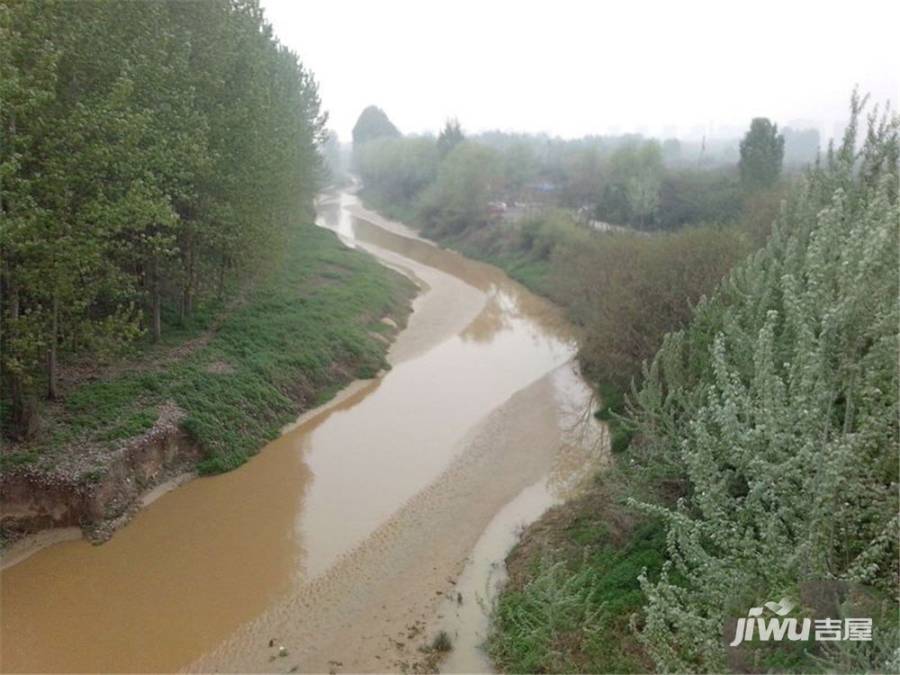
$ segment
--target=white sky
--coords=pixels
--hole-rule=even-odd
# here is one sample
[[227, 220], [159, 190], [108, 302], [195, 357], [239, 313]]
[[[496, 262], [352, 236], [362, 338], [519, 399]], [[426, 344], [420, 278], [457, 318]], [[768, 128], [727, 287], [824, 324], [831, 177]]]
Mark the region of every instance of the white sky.
[[261, 0], [279, 39], [293, 49], [315, 74], [331, 126], [345, 142], [361, 110], [368, 104], [379, 105], [405, 134], [437, 130], [447, 117], [458, 117], [466, 132], [494, 129], [549, 133], [566, 137], [635, 131], [653, 135], [694, 135], [745, 129], [753, 116], [767, 116], [782, 124], [800, 120], [810, 121], [828, 137], [845, 117], [849, 95], [855, 82], [879, 100], [890, 99], [896, 108], [900, 95], [900, 5], [896, 0], [842, 2], [763, 1], [717, 2], [620, 0], [616, 2], [421, 0]]

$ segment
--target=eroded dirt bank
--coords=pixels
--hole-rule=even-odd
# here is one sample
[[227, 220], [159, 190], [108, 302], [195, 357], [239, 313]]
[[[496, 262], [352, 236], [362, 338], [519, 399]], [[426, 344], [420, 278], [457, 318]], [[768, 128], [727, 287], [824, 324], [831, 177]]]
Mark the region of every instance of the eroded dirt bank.
[[94, 547], [80, 541], [53, 546], [3, 572], [3, 669], [13, 671], [166, 671], [178, 669], [244, 671], [398, 671], [425, 666], [419, 647], [431, 638], [468, 556], [493, 517], [527, 488], [543, 481], [548, 494], [563, 494], [593, 457], [594, 445], [580, 443], [571, 426], [590, 407], [590, 395], [573, 368], [574, 341], [559, 312], [494, 269], [351, 216], [352, 199], [323, 206], [323, 224], [416, 279], [424, 290], [415, 301], [413, 314], [389, 353], [393, 369], [300, 421], [238, 471], [193, 482], [158, 499], [104, 546]]
[[[102, 453], [102, 469], [87, 474], [68, 464], [84, 459], [76, 455], [69, 461], [61, 461], [51, 470], [34, 470], [29, 466], [8, 470], [0, 476], [0, 525], [7, 537], [16, 538], [53, 528], [80, 527], [87, 537], [96, 542], [104, 541], [139, 507], [141, 496], [158, 485], [193, 469], [202, 454], [178, 425], [184, 413], [172, 404], [162, 407], [158, 420], [148, 432], [125, 443], [112, 453]], [[4, 566], [17, 562], [23, 553], [33, 551], [36, 542], [21, 540], [4, 552]]]
[[58, 397], [41, 408], [42, 428], [35, 437], [0, 443], [0, 554], [4, 568], [63, 534], [67, 537], [78, 528], [92, 541], [104, 541], [153, 495], [201, 465], [204, 472], [218, 472], [233, 468], [257, 451], [300, 411], [315, 407], [338, 388], [386, 367], [385, 356], [393, 337], [406, 322], [417, 288], [404, 277], [386, 269], [370, 256], [350, 251], [331, 233], [309, 223], [294, 230], [279, 263], [263, 271], [232, 300], [188, 328], [172, 326], [167, 338], [155, 344], [144, 344], [127, 355], [65, 363]]

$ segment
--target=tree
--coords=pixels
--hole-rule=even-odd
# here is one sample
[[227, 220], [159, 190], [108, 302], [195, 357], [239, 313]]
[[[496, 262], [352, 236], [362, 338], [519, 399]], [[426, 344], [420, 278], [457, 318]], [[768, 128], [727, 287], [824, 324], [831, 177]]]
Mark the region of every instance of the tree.
[[433, 182], [436, 176], [439, 159], [434, 139], [429, 137], [413, 138], [401, 138], [383, 137], [368, 142], [357, 150], [357, 170], [364, 183], [368, 194], [382, 203], [396, 201], [405, 204], [411, 203], [424, 188]]
[[224, 294], [226, 272], [239, 286], [277, 257], [290, 225], [310, 212], [322, 175], [319, 151], [325, 124], [314, 79], [293, 54], [274, 39], [257, 0], [194, 3], [50, 2], [19, 0], [0, 8], [0, 273], [0, 346], [3, 399], [11, 402], [7, 433], [20, 438], [34, 432], [38, 393], [59, 397], [59, 368], [66, 356], [80, 352], [98, 355], [121, 348], [147, 331], [157, 340], [163, 331], [164, 306], [186, 319], [196, 300]]
[[384, 137], [398, 137], [402, 135], [387, 116], [383, 110], [372, 105], [365, 108], [361, 113], [352, 131], [353, 144], [355, 149], [372, 140]]
[[754, 118], [748, 131], [740, 143], [740, 153], [739, 170], [742, 183], [746, 189], [750, 191], [773, 186], [778, 180], [781, 172], [784, 154], [784, 137], [778, 133], [778, 127], [766, 118]]
[[663, 168], [661, 147], [657, 141], [648, 141], [641, 143], [629, 142], [614, 152], [609, 161], [609, 177], [600, 214], [602, 218], [615, 222], [645, 226], [651, 222], [658, 206]]
[[667, 332], [679, 329], [691, 319], [692, 306], [712, 291], [736, 261], [746, 254], [746, 245], [737, 229], [708, 226], [690, 228], [647, 236], [634, 232], [602, 234], [560, 247], [555, 253], [553, 286], [568, 305], [571, 318], [585, 329], [579, 345], [579, 358], [586, 373], [597, 382], [611, 383], [626, 391], [633, 379], [640, 376], [642, 364], [658, 351]]
[[464, 141], [455, 147], [440, 165], [436, 181], [423, 193], [421, 201], [421, 215], [426, 231], [435, 236], [459, 233], [467, 228], [483, 225], [487, 218], [487, 209], [489, 201], [497, 196], [502, 179], [502, 166], [500, 157], [494, 150], [472, 141]]
[[440, 157], [443, 158], [455, 147], [465, 139], [459, 123], [457, 119], [451, 119], [446, 122], [444, 127], [440, 133], [437, 140], [437, 147]]

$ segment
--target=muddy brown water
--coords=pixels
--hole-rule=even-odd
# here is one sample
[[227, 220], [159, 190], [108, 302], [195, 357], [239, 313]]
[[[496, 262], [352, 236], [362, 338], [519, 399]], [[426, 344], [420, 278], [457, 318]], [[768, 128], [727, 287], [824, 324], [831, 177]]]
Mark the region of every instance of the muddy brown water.
[[[418, 648], [440, 627], [451, 632], [459, 648], [448, 663], [454, 670], [486, 670], [490, 666], [477, 647], [486, 630], [485, 612], [473, 610], [488, 603], [498, 561], [512, 543], [514, 531], [570, 490], [603, 453], [589, 417], [590, 395], [573, 367], [574, 337], [556, 309], [495, 270], [418, 239], [409, 231], [363, 210], [351, 195], [343, 195], [320, 206], [320, 225], [334, 230], [349, 245], [365, 248], [421, 286], [408, 326], [390, 349], [391, 370], [377, 379], [356, 383], [328, 405], [305, 415], [238, 471], [195, 480], [158, 498], [102, 547], [81, 540], [56, 543], [5, 569], [0, 576], [0, 667], [7, 672], [148, 672], [186, 669], [248, 671], [399, 671], [422, 657]], [[289, 655], [276, 655], [282, 644]]]

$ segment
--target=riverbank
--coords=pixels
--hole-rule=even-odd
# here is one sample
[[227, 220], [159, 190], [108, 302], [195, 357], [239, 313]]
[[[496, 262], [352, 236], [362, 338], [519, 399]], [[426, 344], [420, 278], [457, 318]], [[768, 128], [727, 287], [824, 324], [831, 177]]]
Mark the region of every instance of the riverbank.
[[[505, 559], [506, 574], [497, 575], [504, 581], [489, 599], [482, 595], [492, 619], [478, 634], [495, 666], [500, 672], [641, 672], [653, 670], [653, 663], [630, 628], [630, 620], [646, 601], [637, 578], [645, 567], [651, 578], [658, 573], [665, 555], [663, 526], [628, 506], [626, 500], [652, 488], [627, 470], [615, 467], [614, 455], [621, 455], [629, 445], [633, 433], [622, 425], [618, 416], [625, 413], [622, 389], [608, 381], [595, 386], [600, 404], [594, 413], [608, 428], [609, 462], [569, 500], [556, 505], [521, 528]], [[582, 233], [575, 229], [557, 227], [552, 223], [532, 228], [526, 237], [517, 226], [468, 229], [453, 237], [440, 237], [436, 243], [501, 269], [534, 292], [547, 297], [569, 312], [572, 299], [559, 292], [554, 278], [553, 247], [574, 245]], [[383, 208], [379, 224], [399, 233], [419, 233], [392, 219], [404, 216], [402, 209]], [[371, 208], [377, 208], [379, 202], [363, 195]], [[447, 661], [454, 668], [456, 658]]]
[[278, 263], [234, 304], [160, 347], [150, 347], [126, 360], [100, 367], [76, 369], [60, 400], [47, 407], [44, 428], [35, 440], [4, 447], [0, 472], [2, 537], [7, 543], [46, 529], [79, 527], [93, 541], [103, 541], [140, 508], [144, 495], [171, 480], [195, 472], [207, 474], [231, 470], [244, 462], [301, 412], [325, 402], [352, 380], [370, 378], [388, 365], [385, 358], [392, 338], [406, 323], [416, 286], [367, 255], [344, 247], [332, 233], [306, 224], [293, 230]]
[[[478, 607], [485, 584], [466, 582], [469, 558], [561, 499], [605, 453], [603, 447], [569, 435], [590, 417], [592, 397], [573, 364], [573, 332], [556, 306], [522, 288], [498, 269], [359, 219], [351, 197], [320, 201], [319, 224], [337, 232], [346, 245], [372, 252], [381, 263], [405, 272], [422, 290], [413, 301], [413, 312], [387, 352], [390, 369], [290, 427], [240, 469], [188, 483], [156, 500], [103, 547], [76, 540], [49, 547], [3, 572], [3, 667], [8, 671], [161, 672], [183, 669], [260, 671], [371, 671], [428, 669], [439, 654], [423, 652], [443, 629], [455, 635], [456, 627], [444, 623], [460, 606], [451, 593], [464, 593], [462, 608]], [[461, 654], [466, 639], [453, 639]]]
[[[512, 672], [755, 671], [897, 672], [897, 293], [896, 198], [898, 119], [871, 113], [863, 147], [857, 141], [857, 123], [865, 100], [853, 95], [849, 129], [841, 144], [791, 188], [774, 222], [758, 213], [771, 235], [760, 250], [753, 231], [695, 228], [653, 237], [598, 236], [550, 258], [570, 285], [572, 318], [586, 329], [580, 356], [592, 359], [591, 379], [633, 386], [625, 422], [637, 434], [594, 490], [597, 502], [572, 503], [531, 528], [508, 561], [514, 577], [497, 604], [490, 648], [499, 666]], [[484, 156], [470, 146], [438, 167], [437, 182], [409, 198], [419, 206], [423, 232], [446, 242], [517, 238], [530, 251], [543, 234], [542, 222], [522, 222], [518, 232], [501, 221], [483, 189], [481, 206], [463, 199], [486, 181], [459, 181], [459, 161], [468, 161], [475, 179]], [[847, 644], [800, 639], [800, 644], [728, 641], [735, 618], [778, 597], [790, 599], [807, 623], [865, 616], [873, 631], [858, 642], [844, 633]]]

